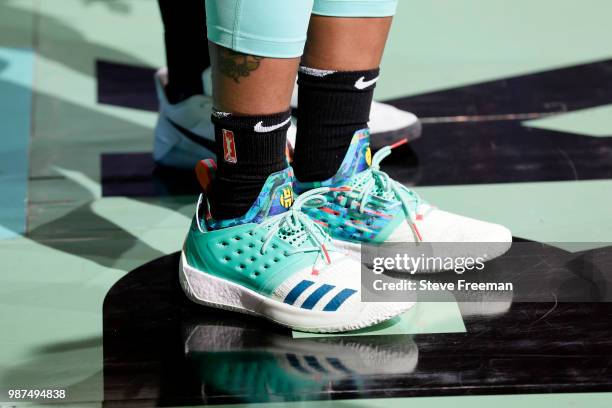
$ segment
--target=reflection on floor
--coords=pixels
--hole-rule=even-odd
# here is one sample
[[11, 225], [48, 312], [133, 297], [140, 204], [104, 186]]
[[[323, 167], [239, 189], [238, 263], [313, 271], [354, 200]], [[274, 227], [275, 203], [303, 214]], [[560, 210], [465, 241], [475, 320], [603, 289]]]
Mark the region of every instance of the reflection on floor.
[[[327, 400], [364, 398], [531, 393], [612, 391], [612, 377], [607, 373], [612, 353], [612, 341], [608, 335], [612, 303], [515, 303], [511, 294], [501, 297], [484, 292], [473, 293], [471, 298], [458, 302], [467, 332], [410, 335], [335, 336], [295, 339], [288, 330], [261, 319], [194, 305], [185, 300], [176, 278], [177, 253], [154, 261], [135, 270], [119, 281], [109, 292], [104, 303], [105, 406], [135, 406], [144, 402], [175, 405]], [[532, 253], [524, 253], [518, 269], [537, 275], [526, 279], [538, 280], [537, 273], [551, 270], [540, 265], [542, 257]], [[491, 268], [505, 271], [522, 254], [511, 251], [504, 261]], [[551, 287], [532, 285], [545, 296]], [[558, 292], [574, 291], [569, 286]], [[604, 266], [610, 264], [609, 259], [602, 259]], [[543, 247], [541, 255], [550, 250]]]

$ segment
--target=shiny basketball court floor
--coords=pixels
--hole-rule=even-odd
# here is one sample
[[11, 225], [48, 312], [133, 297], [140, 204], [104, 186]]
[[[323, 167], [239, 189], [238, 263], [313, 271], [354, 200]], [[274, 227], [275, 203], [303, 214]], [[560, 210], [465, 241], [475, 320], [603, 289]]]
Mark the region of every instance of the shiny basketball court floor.
[[[486, 306], [468, 308], [452, 303], [420, 306], [405, 331], [411, 333], [300, 339], [265, 322], [187, 305], [174, 285], [176, 257], [193, 210], [195, 189], [189, 174], [156, 171], [149, 160], [156, 114], [151, 77], [153, 70], [163, 64], [162, 29], [154, 0], [0, 0], [0, 407], [19, 404], [6, 398], [8, 388], [66, 389], [68, 406], [171, 406], [229, 403], [260, 403], [319, 406], [398, 406], [433, 407], [453, 405], [610, 406], [612, 341], [610, 337], [612, 310], [607, 304], [504, 304], [491, 311]], [[517, 239], [544, 242], [563, 250], [572, 242], [588, 242], [591, 250], [606, 250], [612, 240], [612, 61], [612, 3], [604, 0], [519, 0], [401, 1], [385, 57], [376, 97], [417, 113], [424, 121], [424, 136], [387, 162], [387, 170], [444, 209], [508, 225]], [[233, 339], [230, 346], [218, 349], [220, 339]]]

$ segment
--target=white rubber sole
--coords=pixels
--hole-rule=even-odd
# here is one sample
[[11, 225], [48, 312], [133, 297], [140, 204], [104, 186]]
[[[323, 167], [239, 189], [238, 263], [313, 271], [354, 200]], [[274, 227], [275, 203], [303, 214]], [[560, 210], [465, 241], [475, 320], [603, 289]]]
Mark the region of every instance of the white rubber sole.
[[199, 270], [187, 264], [184, 253], [181, 253], [181, 259], [179, 267], [179, 277], [181, 285], [188, 298], [196, 303], [212, 307], [263, 317], [282, 325], [297, 330], [311, 332], [328, 333], [349, 331], [371, 326], [387, 320], [405, 312], [414, 306], [415, 302], [395, 303], [362, 303], [359, 310], [328, 312], [309, 310], [289, 305], [262, 295], [245, 287]]
[[[346, 253], [354, 259], [363, 263], [361, 250], [362, 244], [333, 239], [333, 244], [336, 248]], [[510, 249], [512, 242], [507, 242], [499, 243], [495, 242], [485, 248], [483, 248], [482, 253], [487, 255], [485, 263], [502, 255]], [[481, 254], [475, 254], [464, 253], [460, 254], [449, 254], [448, 256], [457, 258], [461, 257], [466, 258], [476, 258], [481, 256]], [[444, 272], [447, 270], [433, 269], [426, 270], [419, 270], [415, 273], [424, 273], [422, 274]], [[367, 267], [372, 267], [372, 264], [365, 263]], [[394, 272], [408, 272], [402, 270], [398, 270]]]

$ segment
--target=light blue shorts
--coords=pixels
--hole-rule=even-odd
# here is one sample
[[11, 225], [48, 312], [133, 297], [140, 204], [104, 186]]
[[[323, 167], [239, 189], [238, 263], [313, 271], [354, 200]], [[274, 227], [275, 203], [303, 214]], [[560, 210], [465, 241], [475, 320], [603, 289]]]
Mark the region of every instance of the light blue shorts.
[[305, 45], [310, 14], [341, 17], [386, 17], [395, 15], [397, 0], [206, 0], [208, 39], [217, 44], [230, 49], [252, 55], [277, 58], [293, 58], [301, 56]]

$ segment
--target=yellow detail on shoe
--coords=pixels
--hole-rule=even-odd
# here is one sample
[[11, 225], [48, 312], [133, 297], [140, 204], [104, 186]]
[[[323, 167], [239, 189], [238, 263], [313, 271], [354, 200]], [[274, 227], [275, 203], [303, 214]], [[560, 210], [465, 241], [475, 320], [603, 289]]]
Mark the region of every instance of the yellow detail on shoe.
[[279, 198], [279, 201], [281, 205], [285, 208], [290, 208], [294, 201], [294, 193], [292, 188], [290, 187], [286, 187], [282, 192], [282, 193]]
[[365, 153], [365, 159], [368, 166], [371, 166], [372, 160], [372, 155], [371, 148], [368, 146]]

